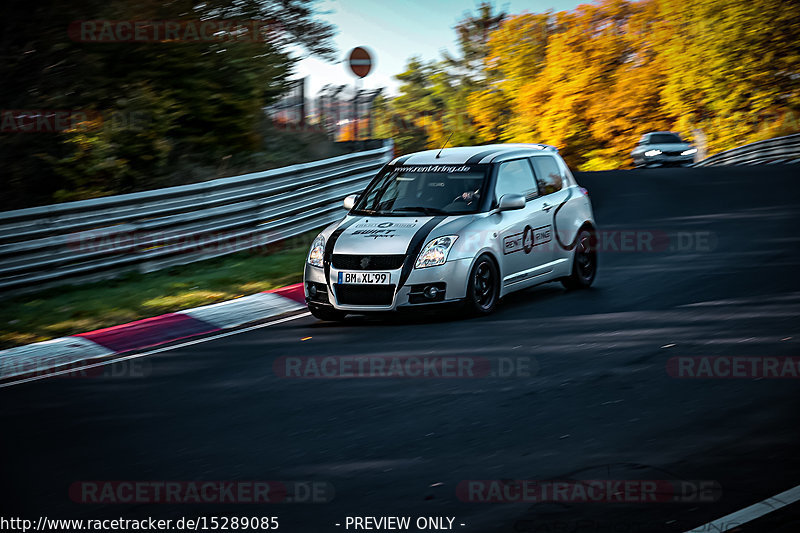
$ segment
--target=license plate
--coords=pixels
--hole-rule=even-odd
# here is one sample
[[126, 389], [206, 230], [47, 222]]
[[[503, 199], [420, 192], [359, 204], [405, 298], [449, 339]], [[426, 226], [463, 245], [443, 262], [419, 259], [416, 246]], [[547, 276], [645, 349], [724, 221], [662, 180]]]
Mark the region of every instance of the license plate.
[[390, 273], [372, 272], [338, 272], [338, 284], [389, 284], [390, 280]]

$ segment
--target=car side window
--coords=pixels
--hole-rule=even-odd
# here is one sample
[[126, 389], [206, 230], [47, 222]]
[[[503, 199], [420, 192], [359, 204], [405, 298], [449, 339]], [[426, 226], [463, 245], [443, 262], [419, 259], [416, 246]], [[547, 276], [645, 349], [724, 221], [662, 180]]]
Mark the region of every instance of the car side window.
[[539, 156], [531, 158], [536, 174], [536, 178], [542, 195], [550, 194], [561, 190], [563, 186], [563, 178], [556, 160], [550, 156]]
[[561, 158], [557, 158], [557, 162], [560, 169], [563, 180], [562, 187], [574, 185], [575, 183], [575, 179], [569, 168], [566, 164]]
[[526, 196], [526, 200], [538, 196], [537, 186], [532, 169], [527, 159], [516, 160], [504, 162], [499, 165], [495, 190], [495, 205], [504, 194], [521, 194]]

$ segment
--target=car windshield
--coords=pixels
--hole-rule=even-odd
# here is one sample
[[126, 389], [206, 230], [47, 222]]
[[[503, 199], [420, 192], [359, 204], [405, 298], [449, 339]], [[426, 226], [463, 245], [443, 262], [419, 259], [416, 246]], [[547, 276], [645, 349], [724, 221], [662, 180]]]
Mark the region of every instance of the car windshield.
[[650, 144], [670, 144], [681, 143], [683, 142], [678, 135], [670, 133], [658, 133], [656, 134], [651, 134], [650, 139]]
[[428, 165], [426, 166], [403, 166], [392, 169], [377, 177], [370, 185], [361, 197], [354, 209], [354, 214], [372, 215], [401, 214], [422, 214], [426, 215], [447, 214], [465, 214], [477, 212], [485, 195], [486, 165]]

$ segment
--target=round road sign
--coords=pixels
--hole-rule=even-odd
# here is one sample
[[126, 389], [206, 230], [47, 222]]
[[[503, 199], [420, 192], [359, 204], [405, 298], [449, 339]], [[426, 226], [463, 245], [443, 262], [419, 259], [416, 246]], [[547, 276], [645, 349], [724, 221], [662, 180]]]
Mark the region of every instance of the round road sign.
[[362, 47], [356, 47], [349, 53], [348, 62], [349, 66], [354, 75], [360, 78], [363, 78], [367, 76], [371, 70], [372, 66], [372, 59], [368, 50]]

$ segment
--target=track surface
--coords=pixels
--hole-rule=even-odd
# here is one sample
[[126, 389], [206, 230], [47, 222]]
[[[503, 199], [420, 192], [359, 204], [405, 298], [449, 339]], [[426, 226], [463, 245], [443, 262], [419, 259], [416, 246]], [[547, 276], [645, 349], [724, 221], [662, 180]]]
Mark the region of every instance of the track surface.
[[[282, 531], [342, 531], [346, 515], [454, 515], [460, 531], [684, 531], [800, 484], [799, 380], [747, 379], [676, 380], [666, 373], [667, 358], [680, 355], [799, 356], [800, 316], [800, 191], [798, 167], [761, 167], [654, 170], [581, 174], [577, 179], [590, 190], [599, 225], [605, 229], [647, 230], [711, 236], [710, 247], [689, 245], [682, 251], [604, 252], [594, 289], [570, 294], [553, 284], [512, 295], [492, 317], [468, 320], [429, 315], [382, 320], [356, 317], [340, 325], [323, 324], [309, 317], [148, 357], [146, 377], [52, 379], [1, 389], [2, 516], [80, 517], [238, 515], [280, 517]], [[217, 506], [190, 505], [89, 505], [70, 502], [68, 485], [78, 480], [309, 480], [330, 482], [337, 492], [333, 503]], [[475, 479], [631, 479], [716, 480], [722, 488], [721, 498], [714, 503], [514, 504], [466, 503], [455, 497], [459, 481]], [[530, 357], [535, 361], [535, 375], [470, 379], [285, 379], [275, 376], [273, 362], [283, 355], [379, 355]], [[784, 524], [798, 518], [792, 506], [780, 514]]]

